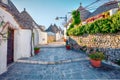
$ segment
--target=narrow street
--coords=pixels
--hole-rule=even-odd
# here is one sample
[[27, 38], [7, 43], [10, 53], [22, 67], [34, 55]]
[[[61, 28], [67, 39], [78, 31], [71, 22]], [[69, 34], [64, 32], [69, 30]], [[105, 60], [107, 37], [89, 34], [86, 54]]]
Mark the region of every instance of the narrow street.
[[[105, 67], [99, 68], [93, 68], [90, 64], [85, 54], [86, 53], [81, 52], [77, 52], [70, 50], [66, 50], [64, 46], [62, 46], [56, 45], [59, 43], [57, 41], [57, 44], [56, 43], [52, 44], [49, 44], [48, 48], [47, 46], [42, 47], [39, 54], [33, 57], [27, 58], [25, 58], [18, 60], [18, 62], [13, 63], [8, 69], [8, 71], [0, 76], [0, 80], [43, 80], [50, 79], [54, 80], [69, 79], [119, 79], [120, 77], [120, 71], [118, 70], [106, 68]], [[53, 46], [50, 46], [51, 45]]]
[[89, 79], [94, 80], [98, 79], [101, 80], [120, 80], [120, 0], [0, 0], [0, 80], [73, 80], [80, 79], [85, 80]]

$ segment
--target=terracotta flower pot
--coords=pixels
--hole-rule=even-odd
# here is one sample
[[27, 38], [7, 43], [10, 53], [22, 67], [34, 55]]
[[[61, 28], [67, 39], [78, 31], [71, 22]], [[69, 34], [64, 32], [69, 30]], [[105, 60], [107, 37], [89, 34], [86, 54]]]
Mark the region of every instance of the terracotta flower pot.
[[66, 48], [68, 50], [70, 50], [70, 45], [67, 45]]
[[64, 43], [65, 42], [68, 40], [64, 39]]
[[37, 54], [41, 51], [39, 50], [35, 50], [34, 53]]
[[94, 67], [101, 67], [101, 60], [96, 60], [90, 59], [91, 65]]

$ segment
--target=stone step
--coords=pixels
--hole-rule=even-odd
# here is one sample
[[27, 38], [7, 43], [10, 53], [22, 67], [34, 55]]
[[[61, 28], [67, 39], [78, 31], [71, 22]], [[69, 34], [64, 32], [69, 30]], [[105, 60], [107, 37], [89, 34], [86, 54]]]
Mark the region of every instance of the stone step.
[[45, 61], [39, 61], [35, 60], [37, 61], [33, 60], [17, 60], [17, 62], [25, 63], [38, 64], [46, 64], [44, 65], [53, 64], [58, 64], [69, 63], [73, 62], [84, 61], [88, 60], [87, 56], [86, 58], [79, 58], [67, 60], [54, 61], [49, 62]]

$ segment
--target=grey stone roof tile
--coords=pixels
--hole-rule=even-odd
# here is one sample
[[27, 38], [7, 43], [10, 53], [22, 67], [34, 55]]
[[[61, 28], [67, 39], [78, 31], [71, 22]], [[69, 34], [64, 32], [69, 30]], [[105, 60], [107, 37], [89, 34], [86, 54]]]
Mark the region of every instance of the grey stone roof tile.
[[111, 1], [109, 2], [108, 2], [102, 5], [95, 10], [89, 17], [91, 17], [102, 13], [108, 11], [112, 9], [120, 7], [118, 6], [118, 2], [116, 1]]
[[86, 20], [91, 13], [92, 12], [90, 12], [83, 7], [81, 6], [77, 9], [80, 13], [80, 16], [82, 21]]

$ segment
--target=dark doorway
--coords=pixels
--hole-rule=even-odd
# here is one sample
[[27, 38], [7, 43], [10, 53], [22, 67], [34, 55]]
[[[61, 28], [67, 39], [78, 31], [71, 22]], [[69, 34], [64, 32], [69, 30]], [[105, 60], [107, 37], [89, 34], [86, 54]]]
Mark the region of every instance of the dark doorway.
[[11, 64], [14, 60], [14, 30], [10, 29], [8, 29], [8, 37], [7, 50], [7, 65]]

